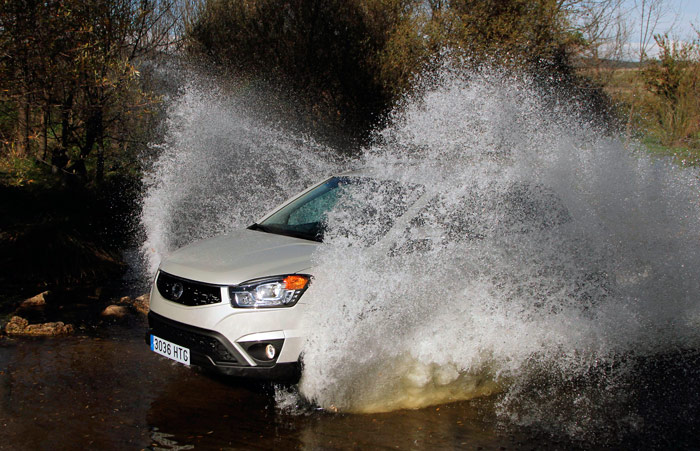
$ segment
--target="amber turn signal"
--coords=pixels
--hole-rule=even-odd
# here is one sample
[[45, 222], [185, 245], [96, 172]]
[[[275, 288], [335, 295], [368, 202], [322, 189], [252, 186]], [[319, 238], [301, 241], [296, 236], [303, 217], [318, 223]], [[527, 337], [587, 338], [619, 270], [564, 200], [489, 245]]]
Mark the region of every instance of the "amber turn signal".
[[289, 275], [283, 281], [287, 290], [301, 290], [305, 288], [309, 282], [309, 278], [305, 276], [295, 275]]

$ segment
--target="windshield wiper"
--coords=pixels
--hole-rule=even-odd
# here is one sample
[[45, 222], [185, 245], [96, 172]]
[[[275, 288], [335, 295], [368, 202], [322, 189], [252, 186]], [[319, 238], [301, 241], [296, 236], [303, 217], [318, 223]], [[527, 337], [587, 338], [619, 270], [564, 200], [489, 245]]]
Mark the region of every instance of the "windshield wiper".
[[250, 230], [256, 230], [268, 233], [286, 236], [308, 240], [313, 241], [320, 242], [322, 241], [321, 237], [298, 231], [283, 228], [275, 227], [271, 227], [255, 223], [247, 228]]
[[275, 233], [273, 230], [268, 227], [262, 225], [257, 223], [255, 223], [248, 227], [249, 230], [257, 230], [268, 233]]

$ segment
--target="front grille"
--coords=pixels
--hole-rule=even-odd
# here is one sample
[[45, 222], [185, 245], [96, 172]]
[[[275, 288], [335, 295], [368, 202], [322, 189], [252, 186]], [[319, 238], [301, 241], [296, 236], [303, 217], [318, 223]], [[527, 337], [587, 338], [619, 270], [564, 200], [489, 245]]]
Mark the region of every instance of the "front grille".
[[214, 304], [222, 301], [220, 287], [177, 277], [161, 271], [158, 276], [156, 284], [159, 293], [167, 300], [188, 306], [198, 306]]
[[224, 342], [225, 338], [217, 336], [215, 332], [202, 330], [165, 319], [151, 312], [148, 317], [150, 333], [158, 337], [187, 348], [194, 352], [208, 356], [216, 363], [237, 363], [238, 359], [229, 350]]

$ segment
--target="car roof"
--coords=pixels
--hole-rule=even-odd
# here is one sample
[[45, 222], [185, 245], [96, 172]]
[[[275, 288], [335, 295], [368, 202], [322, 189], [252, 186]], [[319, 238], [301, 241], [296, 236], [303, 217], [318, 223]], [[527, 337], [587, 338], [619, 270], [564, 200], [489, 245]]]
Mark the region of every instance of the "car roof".
[[363, 167], [339, 173], [333, 175], [336, 177], [367, 177], [382, 180], [390, 180], [401, 181], [402, 172], [396, 168], [401, 168], [398, 166], [390, 166], [381, 168], [371, 167]]

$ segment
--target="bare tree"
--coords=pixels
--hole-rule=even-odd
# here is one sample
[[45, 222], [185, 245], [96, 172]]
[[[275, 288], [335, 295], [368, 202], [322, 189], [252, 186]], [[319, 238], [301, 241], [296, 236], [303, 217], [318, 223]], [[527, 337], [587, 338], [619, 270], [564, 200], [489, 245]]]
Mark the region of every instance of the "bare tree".
[[596, 65], [602, 60], [619, 60], [623, 58], [624, 48], [629, 36], [629, 28], [625, 19], [626, 13], [623, 0], [569, 0], [567, 7], [573, 25], [582, 35], [586, 44], [581, 53]]
[[[177, 45], [182, 27], [180, 21], [181, 13], [196, 4], [193, 0], [6, 0], [0, 8], [0, 78], [3, 88], [0, 92], [0, 100], [17, 111], [15, 141], [22, 144], [25, 154], [45, 163], [50, 153], [54, 169], [68, 171], [87, 177], [86, 160], [95, 156], [95, 180], [103, 179], [108, 150], [116, 154], [130, 138], [131, 131], [139, 128], [137, 123], [144, 116], [151, 101], [149, 94], [139, 84], [137, 67], [142, 61]], [[37, 153], [30, 145], [40, 137]]]
[[[638, 27], [638, 41], [636, 44], [636, 54], [640, 63], [644, 62], [648, 58], [650, 49], [655, 45], [654, 36], [658, 34], [664, 34], [668, 32], [678, 20], [678, 14], [673, 11], [669, 6], [667, 0], [635, 0], [634, 14], [632, 19], [635, 27]], [[660, 31], [659, 26], [670, 15], [674, 15], [672, 23], [665, 27], [665, 29]]]

